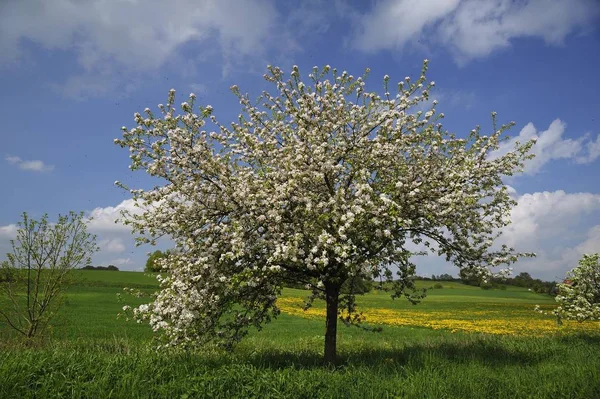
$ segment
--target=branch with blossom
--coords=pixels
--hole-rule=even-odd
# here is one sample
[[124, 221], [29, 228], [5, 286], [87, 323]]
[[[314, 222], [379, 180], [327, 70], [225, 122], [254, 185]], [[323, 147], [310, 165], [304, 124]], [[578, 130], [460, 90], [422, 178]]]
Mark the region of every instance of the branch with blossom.
[[[561, 325], [563, 320], [575, 320], [580, 322], [588, 320], [600, 320], [600, 254], [584, 254], [577, 267], [568, 272], [565, 281], [557, 286], [558, 290], [558, 294], [555, 299], [559, 306], [550, 313], [557, 317], [557, 320]], [[538, 306], [536, 309], [543, 313]]]
[[254, 102], [236, 86], [231, 87], [242, 108], [237, 121], [225, 126], [218, 121], [211, 106], [197, 106], [193, 93], [181, 106], [181, 114], [175, 112], [175, 90], [170, 91], [166, 105], [159, 105], [160, 117], [148, 109], [135, 116], [136, 128], [123, 128], [123, 137], [114, 142], [130, 151], [131, 170], [143, 170], [165, 183], [149, 190], [126, 188], [145, 211], [125, 214], [125, 220], [139, 236], [139, 243], [152, 242], [164, 234], [173, 238], [181, 251], [161, 261], [166, 271], [156, 300], [136, 313], [166, 335], [168, 345], [198, 345], [210, 340], [229, 346], [241, 339], [251, 325], [259, 327], [279, 313], [276, 300], [285, 282], [301, 282], [314, 291], [308, 303], [319, 296], [327, 300], [328, 309], [326, 341], [332, 343], [335, 358], [335, 321], [345, 307], [345, 322], [358, 321], [353, 293], [340, 293], [340, 286], [351, 277], [372, 278], [376, 274], [394, 281], [393, 297], [403, 296], [416, 303], [425, 295], [414, 287], [415, 265], [410, 262], [409, 243], [421, 244], [459, 267], [490, 278], [492, 266], [508, 265], [525, 255], [507, 247], [491, 250], [500, 229], [508, 224], [510, 211], [514, 204], [500, 178], [520, 172], [534, 142], [522, 143], [503, 156], [491, 160], [488, 154], [499, 147], [504, 132], [515, 123], [496, 126], [495, 112], [492, 116], [494, 132], [482, 136], [479, 126], [463, 139], [444, 131], [434, 102], [428, 111], [411, 112], [415, 105], [428, 100], [435, 83], [426, 81], [427, 60], [414, 83], [409, 77], [398, 83], [395, 97], [390, 92], [390, 76], [384, 76], [384, 97], [366, 90], [367, 70], [361, 78], [329, 67], [313, 68], [306, 83], [295, 65], [288, 79], [279, 67], [268, 66], [264, 79], [274, 87], [275, 94], [266, 91]]

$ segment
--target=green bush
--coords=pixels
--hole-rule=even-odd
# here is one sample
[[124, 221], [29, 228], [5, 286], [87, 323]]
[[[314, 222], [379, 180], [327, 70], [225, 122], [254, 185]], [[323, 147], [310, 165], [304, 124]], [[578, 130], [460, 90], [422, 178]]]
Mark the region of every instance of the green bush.
[[442, 289], [443, 287], [444, 286], [440, 283], [435, 283], [437, 284], [434, 284], [433, 288], [436, 289]]
[[487, 283], [481, 283], [480, 287], [485, 290], [489, 290], [495, 287], [490, 283], [489, 282]]
[[352, 286], [354, 294], [364, 294], [372, 291], [373, 287], [373, 281], [369, 279], [366, 279], [358, 277], [354, 277], [347, 279], [344, 283], [341, 288], [341, 293], [349, 293]]

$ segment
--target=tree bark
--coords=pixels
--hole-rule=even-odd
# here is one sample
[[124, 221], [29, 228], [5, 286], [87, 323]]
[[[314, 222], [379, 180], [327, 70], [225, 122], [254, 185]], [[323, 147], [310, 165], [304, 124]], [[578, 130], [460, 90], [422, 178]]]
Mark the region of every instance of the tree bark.
[[338, 313], [339, 299], [340, 287], [335, 285], [333, 286], [326, 286], [326, 327], [325, 338], [324, 359], [325, 365], [335, 364], [337, 356], [336, 346]]

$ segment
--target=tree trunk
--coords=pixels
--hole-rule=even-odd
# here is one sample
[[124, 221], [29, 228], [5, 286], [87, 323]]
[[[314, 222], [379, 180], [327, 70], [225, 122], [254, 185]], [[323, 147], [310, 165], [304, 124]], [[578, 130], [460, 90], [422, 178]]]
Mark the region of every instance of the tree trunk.
[[333, 286], [326, 286], [326, 325], [325, 340], [324, 361], [326, 365], [335, 364], [337, 354], [336, 347], [338, 312], [339, 298], [340, 287], [335, 285]]

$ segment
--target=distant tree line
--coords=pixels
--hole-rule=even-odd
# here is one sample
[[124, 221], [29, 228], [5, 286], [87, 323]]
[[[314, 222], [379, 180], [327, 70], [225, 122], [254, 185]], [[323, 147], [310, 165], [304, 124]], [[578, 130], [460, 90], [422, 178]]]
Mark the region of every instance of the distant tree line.
[[543, 294], [556, 295], [557, 291], [557, 283], [552, 281], [543, 281], [540, 279], [534, 279], [528, 272], [522, 272], [513, 278], [499, 279], [493, 279], [485, 284], [478, 279], [470, 276], [468, 274], [461, 271], [461, 276], [460, 281], [468, 285], [480, 286], [484, 289], [500, 288], [507, 285], [531, 289], [534, 292]]
[[442, 274], [435, 276], [437, 275], [433, 274], [432, 273], [431, 278], [423, 277], [424, 280], [443, 281], [453, 281], [457, 280], [455, 277], [449, 274]]
[[104, 266], [93, 266], [89, 265], [89, 266], [82, 267], [81, 270], [102, 270], [115, 271], [119, 271], [119, 270], [116, 266], [112, 265]]
[[537, 293], [543, 293], [553, 295], [557, 295], [557, 283], [553, 281], [544, 281], [537, 279], [532, 278], [530, 274], [526, 272], [523, 272], [513, 278], [507, 278], [504, 282], [504, 284], [528, 288]]
[[438, 275], [432, 274], [431, 277], [423, 276], [417, 278], [428, 281], [449, 281], [460, 282], [467, 285], [478, 286], [484, 289], [506, 289], [506, 286], [513, 286], [531, 289], [531, 291], [538, 293], [553, 295], [557, 295], [557, 283], [552, 281], [544, 281], [540, 279], [534, 279], [528, 272], [522, 272], [513, 278], [499, 279], [492, 279], [487, 282], [481, 281], [478, 277], [470, 275], [468, 270], [464, 269], [459, 274], [460, 277], [456, 278], [449, 274], [442, 274]]

